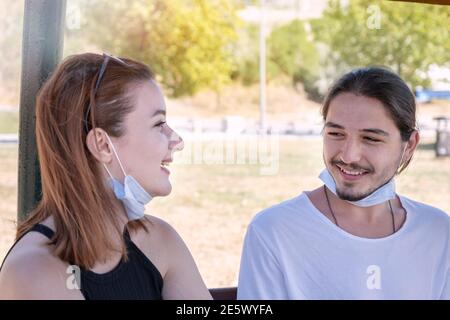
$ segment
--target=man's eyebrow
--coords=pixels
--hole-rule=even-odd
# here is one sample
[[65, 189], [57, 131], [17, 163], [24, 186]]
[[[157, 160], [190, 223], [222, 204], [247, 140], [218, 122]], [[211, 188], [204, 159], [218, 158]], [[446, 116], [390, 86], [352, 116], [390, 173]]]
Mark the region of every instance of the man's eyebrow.
[[[363, 129], [359, 130], [359, 131], [367, 133], [371, 133], [380, 135], [385, 136], [389, 136], [389, 133], [383, 130], [375, 128], [366, 128], [368, 129]], [[337, 124], [333, 122], [326, 122], [324, 126], [325, 127], [340, 129], [344, 129], [346, 128], [341, 125]]]
[[166, 113], [166, 110], [160, 109], [159, 109], [155, 111], [151, 117], [154, 117], [160, 114], [164, 115], [165, 117]]
[[365, 132], [372, 133], [384, 136], [389, 136], [389, 133], [383, 130], [374, 128], [368, 128], [370, 129], [365, 129], [359, 130]]

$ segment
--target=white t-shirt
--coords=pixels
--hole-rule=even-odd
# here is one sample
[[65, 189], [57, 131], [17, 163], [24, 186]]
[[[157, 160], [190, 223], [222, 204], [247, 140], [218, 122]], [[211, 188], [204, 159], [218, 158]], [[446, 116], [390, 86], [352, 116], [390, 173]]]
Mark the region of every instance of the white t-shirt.
[[450, 299], [450, 218], [446, 213], [430, 206], [409, 199], [405, 197], [399, 197], [407, 215], [402, 228], [392, 235], [377, 239], [369, 239], [355, 236], [339, 228], [321, 213], [312, 203], [306, 194], [303, 193], [297, 197], [264, 210], [255, 216], [247, 230], [241, 261], [238, 290], [238, 299]]

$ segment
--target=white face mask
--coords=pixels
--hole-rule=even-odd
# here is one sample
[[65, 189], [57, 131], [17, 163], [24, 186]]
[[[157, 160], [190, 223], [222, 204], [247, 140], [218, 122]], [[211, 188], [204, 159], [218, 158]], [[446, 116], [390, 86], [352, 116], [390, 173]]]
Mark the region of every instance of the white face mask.
[[[387, 201], [395, 198], [396, 193], [395, 190], [395, 183], [393, 178], [390, 181], [366, 197], [357, 201], [352, 201], [344, 200], [356, 206], [363, 207], [367, 207], [376, 205]], [[336, 184], [328, 169], [324, 169], [319, 176], [319, 177], [324, 183], [327, 188], [337, 196]]]
[[[396, 195], [395, 182], [393, 177], [392, 179], [381, 187], [376, 190], [366, 197], [357, 201], [344, 200], [356, 206], [363, 207], [367, 207], [377, 205], [395, 198]], [[326, 187], [338, 197], [336, 185], [335, 181], [328, 169], [324, 169], [320, 174], [319, 177], [324, 183]], [[400, 162], [397, 168], [402, 164], [405, 150], [407, 149], [405, 145]]]
[[124, 185], [114, 178], [108, 169], [105, 164], [103, 164], [110, 177], [110, 183], [116, 197], [116, 198], [122, 202], [124, 206], [129, 220], [137, 220], [143, 218], [145, 214], [145, 205], [149, 203], [152, 199], [152, 196], [146, 192], [144, 188], [137, 182], [134, 177], [125, 173], [124, 169], [113, 144], [108, 135], [106, 136], [111, 144], [113, 151], [119, 163], [121, 169], [125, 177], [124, 180]]

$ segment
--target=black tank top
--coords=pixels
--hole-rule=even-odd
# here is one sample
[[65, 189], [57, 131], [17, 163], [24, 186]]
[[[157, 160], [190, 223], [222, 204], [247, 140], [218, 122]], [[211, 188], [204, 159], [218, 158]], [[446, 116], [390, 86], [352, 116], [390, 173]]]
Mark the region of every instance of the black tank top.
[[[127, 229], [125, 227], [124, 238], [129, 259], [125, 262], [122, 258], [114, 269], [104, 274], [98, 274], [88, 270], [81, 269], [80, 274], [81, 286], [80, 291], [86, 300], [162, 300], [162, 294], [163, 280], [159, 271], [147, 257], [132, 241]], [[54, 233], [51, 229], [46, 226], [41, 224], [37, 224], [31, 228], [29, 232], [34, 231], [41, 233], [51, 240]]]

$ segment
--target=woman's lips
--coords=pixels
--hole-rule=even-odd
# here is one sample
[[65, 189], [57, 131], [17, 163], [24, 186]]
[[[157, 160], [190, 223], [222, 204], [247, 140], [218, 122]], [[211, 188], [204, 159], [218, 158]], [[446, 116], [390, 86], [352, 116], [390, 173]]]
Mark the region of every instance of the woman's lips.
[[161, 165], [161, 170], [167, 174], [170, 174], [170, 172], [166, 167], [162, 166]]
[[170, 174], [170, 172], [168, 168], [167, 168], [173, 160], [172, 158], [164, 160], [161, 163], [161, 171], [162, 169], [165, 173]]

